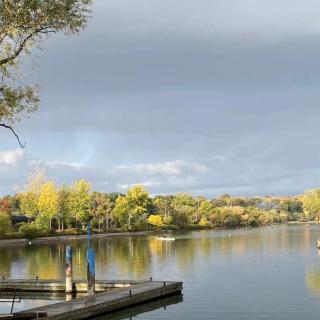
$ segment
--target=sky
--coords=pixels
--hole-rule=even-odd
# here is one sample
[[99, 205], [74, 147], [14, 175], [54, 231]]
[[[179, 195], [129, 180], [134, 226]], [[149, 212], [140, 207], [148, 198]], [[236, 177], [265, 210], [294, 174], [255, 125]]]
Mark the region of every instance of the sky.
[[26, 60], [22, 69], [25, 83], [39, 83], [41, 102], [39, 110], [15, 128], [28, 145], [25, 149], [20, 149], [12, 135], [3, 129], [0, 133], [0, 195], [15, 193], [25, 186], [27, 175], [41, 167], [58, 185], [69, 184], [75, 180], [84, 178], [92, 183], [94, 189], [106, 192], [126, 192], [132, 185], [141, 184], [152, 194], [164, 194], [184, 192], [213, 198], [225, 192], [235, 196], [296, 195], [307, 189], [320, 187], [320, 106], [320, 1], [283, 0], [94, 0], [92, 16], [87, 29], [76, 36], [55, 35], [44, 41], [41, 50], [34, 53], [33, 59]]

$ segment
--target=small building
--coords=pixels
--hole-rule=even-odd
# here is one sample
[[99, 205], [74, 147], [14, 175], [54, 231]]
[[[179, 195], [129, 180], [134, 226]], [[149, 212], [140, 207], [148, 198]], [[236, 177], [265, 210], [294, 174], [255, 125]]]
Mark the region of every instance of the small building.
[[11, 215], [11, 220], [13, 225], [16, 225], [22, 223], [27, 223], [33, 220], [27, 217], [28, 216], [20, 215], [13, 215], [12, 217]]

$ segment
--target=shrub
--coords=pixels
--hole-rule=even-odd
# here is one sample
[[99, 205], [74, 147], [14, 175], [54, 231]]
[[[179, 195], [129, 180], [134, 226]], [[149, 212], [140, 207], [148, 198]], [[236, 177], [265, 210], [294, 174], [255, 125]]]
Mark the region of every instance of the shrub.
[[163, 226], [164, 224], [162, 216], [158, 215], [150, 215], [148, 218], [148, 223], [154, 226], [159, 227]]
[[27, 223], [22, 224], [20, 228], [19, 227], [19, 232], [25, 236], [27, 238], [31, 240], [40, 236], [41, 235], [41, 231], [38, 228], [36, 224], [36, 223], [32, 222], [34, 223], [26, 224]]
[[50, 218], [43, 214], [39, 214], [41, 215], [38, 215], [35, 221], [35, 225], [38, 230], [41, 231], [49, 231], [50, 229]]
[[200, 222], [199, 223], [200, 226], [205, 227], [209, 227], [210, 225], [210, 224], [207, 220], [206, 218], [201, 218]]
[[11, 227], [12, 227], [10, 216], [8, 214], [2, 213], [0, 211], [0, 233], [7, 233], [11, 231]]

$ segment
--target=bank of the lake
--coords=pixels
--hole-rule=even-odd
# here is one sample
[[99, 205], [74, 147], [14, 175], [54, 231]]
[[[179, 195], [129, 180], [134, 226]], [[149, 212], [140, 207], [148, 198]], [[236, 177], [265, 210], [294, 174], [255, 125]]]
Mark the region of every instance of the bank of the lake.
[[[31, 239], [25, 238], [17, 238], [15, 239], [11, 237], [6, 239], [0, 239], [0, 246], [6, 247], [4, 246], [20, 245], [36, 243], [46, 243], [59, 241], [78, 240], [82, 239], [84, 240], [88, 238], [88, 236], [83, 234], [72, 235], [68, 235], [60, 234], [61, 235], [56, 235]], [[121, 232], [99, 233], [94, 233], [90, 235], [90, 238], [95, 239], [95, 238], [108, 237], [131, 236], [144, 236], [149, 234], [153, 234], [153, 231], [140, 231], [136, 232]]]
[[[0, 234], [0, 246], [13, 245], [45, 242], [64, 241], [78, 239], [87, 239], [87, 231], [81, 230], [72, 230], [72, 234], [67, 230], [64, 231], [56, 232], [45, 232], [45, 236], [42, 235], [30, 238], [18, 232], [7, 234]], [[259, 228], [262, 227], [229, 228], [225, 227], [213, 227], [194, 225], [190, 225], [182, 228], [155, 228], [147, 230], [136, 231], [132, 232], [127, 231], [115, 230], [107, 232], [103, 231], [96, 230], [90, 233], [90, 237], [93, 238], [107, 237], [122, 236], [141, 236], [153, 234], [160, 234], [170, 232], [170, 233], [177, 232], [197, 231], [208, 230], [236, 230], [234, 229], [247, 230]], [[281, 224], [297, 225], [312, 224], [320, 224], [320, 221], [308, 221], [304, 222], [300, 221], [293, 221], [287, 222]], [[282, 223], [276, 223], [269, 226], [273, 227]]]

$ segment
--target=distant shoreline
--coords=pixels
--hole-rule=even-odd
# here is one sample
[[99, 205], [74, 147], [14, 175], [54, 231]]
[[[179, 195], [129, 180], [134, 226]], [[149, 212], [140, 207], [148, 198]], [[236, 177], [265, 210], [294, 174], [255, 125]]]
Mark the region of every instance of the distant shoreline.
[[[2, 247], [16, 245], [26, 245], [30, 243], [42, 243], [61, 242], [71, 240], [77, 240], [81, 239], [86, 240], [87, 236], [86, 234], [72, 235], [65, 235], [61, 234], [63, 235], [58, 235], [42, 237], [32, 239], [22, 238], [16, 238], [0, 239], [0, 248]], [[217, 227], [209, 227], [195, 228], [195, 229], [186, 227], [188, 228], [183, 229], [173, 230], [163, 230], [143, 231], [127, 232], [123, 232], [95, 233], [91, 234], [91, 238], [104, 238], [122, 236], [143, 236], [161, 232], [172, 231], [189, 231], [212, 230], [238, 230], [233, 228]], [[297, 225], [308, 224], [320, 224], [320, 221], [291, 221], [283, 223], [284, 224], [292, 225], [299, 224]], [[253, 227], [251, 228], [245, 228], [248, 229], [256, 229]], [[263, 227], [264, 226], [259, 226], [255, 228]], [[280, 225], [279, 223], [272, 225]]]
[[[62, 236], [42, 237], [36, 238], [32, 240], [31, 240], [24, 238], [18, 239], [20, 238], [14, 239], [1, 239], [0, 242], [0, 247], [2, 247], [14, 245], [26, 245], [30, 243], [48, 243], [52, 242], [72, 240], [81, 239], [85, 240], [87, 239], [87, 235], [60, 235]], [[119, 232], [107, 233], [91, 234], [91, 238], [103, 238], [119, 236], [142, 236], [154, 233], [153, 231], [141, 231], [137, 232]]]

